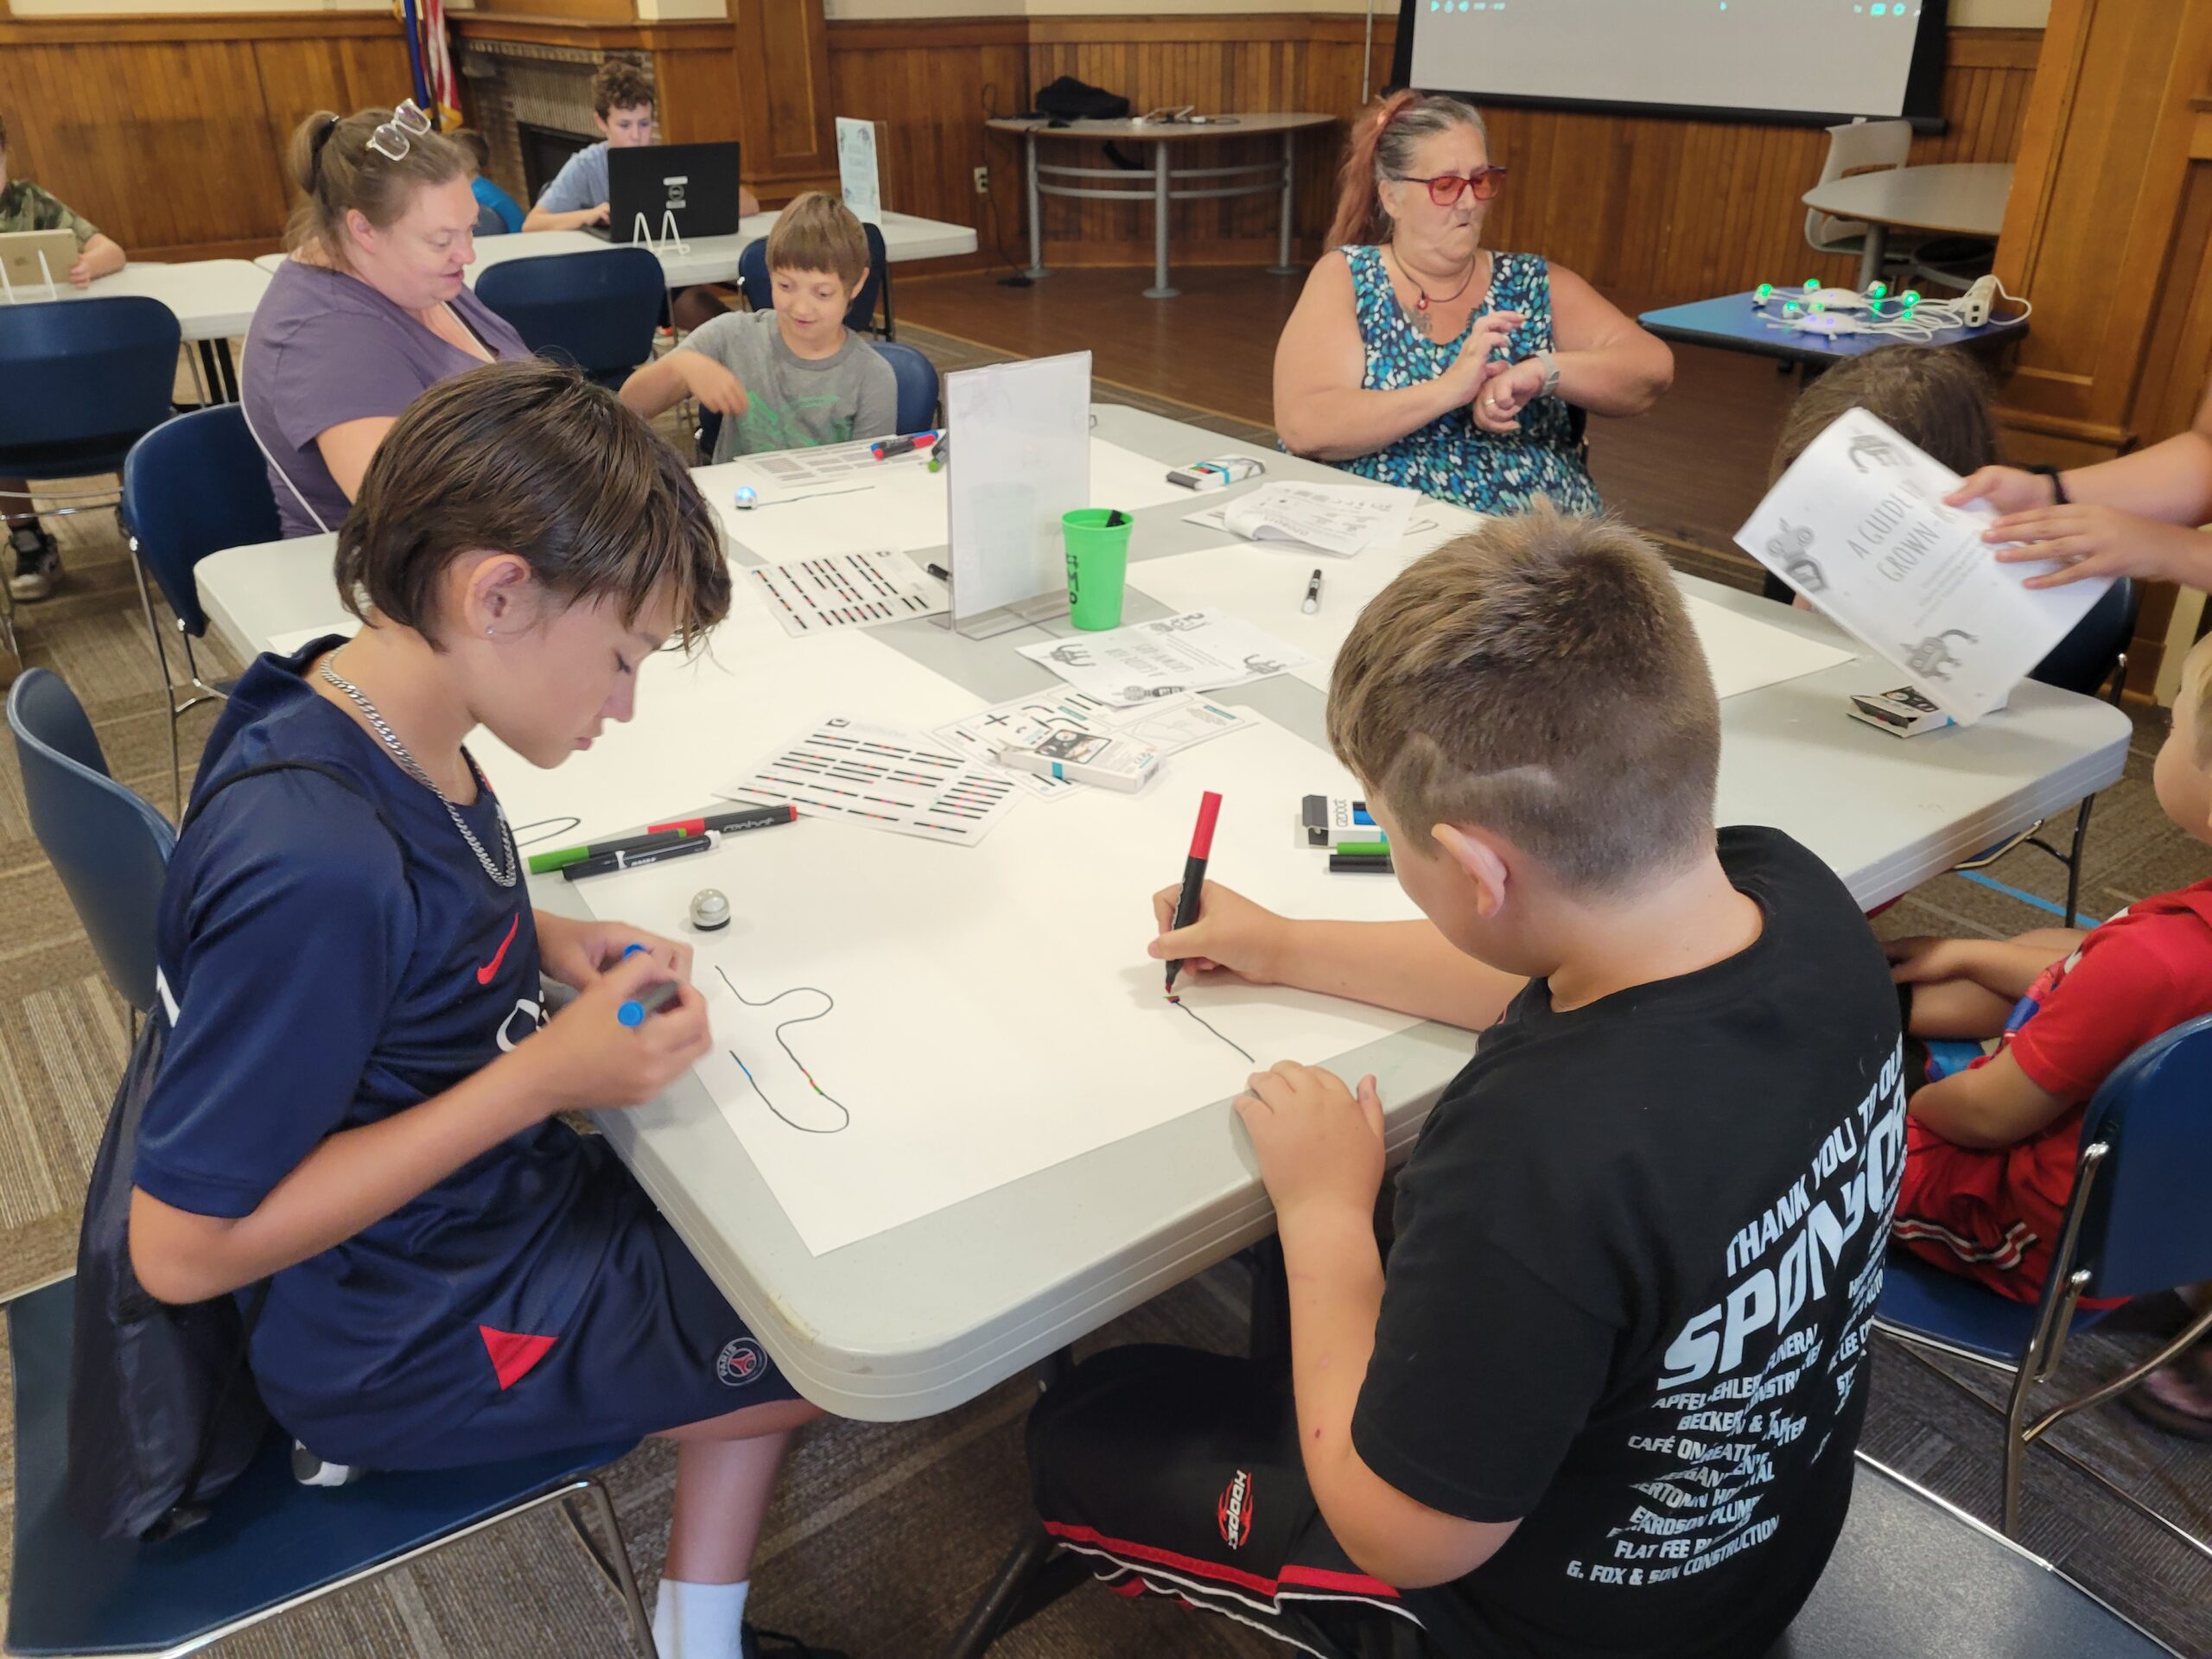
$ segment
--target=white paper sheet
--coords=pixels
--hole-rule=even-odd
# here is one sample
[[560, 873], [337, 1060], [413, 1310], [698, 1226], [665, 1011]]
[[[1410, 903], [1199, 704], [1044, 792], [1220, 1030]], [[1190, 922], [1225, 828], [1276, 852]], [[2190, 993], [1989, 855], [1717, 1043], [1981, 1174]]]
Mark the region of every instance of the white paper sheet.
[[1079, 690], [1105, 702], [1123, 706], [1195, 690], [1216, 690], [1270, 677], [1306, 664], [1303, 652], [1223, 611], [1201, 609], [1105, 632], [1075, 634], [1020, 648], [1020, 654], [1039, 663]]
[[864, 223], [882, 226], [882, 212], [876, 126], [874, 121], [839, 117], [835, 119], [836, 140], [839, 161], [840, 190], [844, 205]]
[[1348, 558], [1372, 549], [1394, 548], [1403, 539], [1421, 496], [1414, 490], [1370, 485], [1339, 485], [1300, 481], [1269, 482], [1224, 505], [1223, 524], [1235, 535], [1254, 542], [1295, 543], [1335, 557]]
[[[1320, 609], [1310, 616], [1300, 609], [1313, 564], [1311, 552], [1241, 543], [1131, 565], [1128, 583], [1172, 609], [1204, 601], [1249, 620], [1310, 654], [1310, 662], [1289, 672], [1325, 693], [1335, 658], [1361, 611], [1433, 542], [1464, 532], [1456, 525], [1392, 550], [1378, 550], [1325, 567]], [[1695, 594], [1685, 593], [1692, 620], [1700, 632], [1719, 696], [1726, 697], [1853, 660], [1851, 652], [1799, 635], [1786, 627], [1744, 618]]]
[[[1123, 709], [1064, 686], [992, 706], [935, 728], [931, 735], [975, 761], [995, 766], [999, 751], [1008, 747], [1033, 747], [1052, 734], [1070, 733], [1095, 734], [1141, 743], [1164, 759], [1211, 738], [1249, 728], [1259, 717], [1197, 695], [1171, 698]], [[1084, 783], [1005, 769], [1020, 790], [1045, 800], [1062, 800], [1093, 786]]]
[[959, 752], [915, 732], [842, 715], [821, 717], [743, 773], [715, 787], [720, 798], [771, 805], [792, 804], [803, 813], [857, 827], [969, 846], [980, 842], [1022, 798], [1009, 773], [973, 762]]
[[2025, 579], [2052, 569], [2048, 563], [2001, 564], [1980, 537], [1993, 515], [1983, 502], [1965, 509], [1948, 507], [1941, 499], [1959, 482], [1955, 475], [1863, 409], [1840, 416], [1809, 445], [1736, 535], [1738, 543], [1898, 670], [1914, 688], [1965, 725], [2002, 705], [2012, 689], [2103, 595], [2109, 581], [2082, 581], [2054, 589], [2028, 590]]
[[787, 563], [745, 568], [734, 572], [740, 586], [754, 595], [789, 636], [819, 638], [843, 628], [865, 627], [939, 613], [945, 609], [945, 587], [902, 552], [878, 551], [830, 554]]
[[789, 640], [759, 605], [734, 605], [729, 619], [710, 637], [709, 652], [690, 662], [667, 653], [649, 658], [640, 666], [632, 722], [607, 725], [590, 751], [574, 754], [556, 770], [540, 770], [480, 729], [469, 746], [493, 783], [513, 825], [557, 823], [577, 841], [696, 811], [710, 804], [713, 788], [826, 709], [842, 707], [925, 728], [971, 709], [975, 696], [859, 630], [817, 640]]
[[[581, 884], [594, 913], [693, 941], [701, 987], [718, 993], [716, 1049], [698, 1072], [809, 1249], [822, 1255], [1236, 1094], [1252, 1069], [1287, 1058], [1320, 1063], [1414, 1023], [1403, 1016], [1281, 988], [1184, 984], [1185, 1004], [1255, 1057], [1249, 1060], [1163, 1000], [1161, 965], [1146, 957], [1152, 892], [1177, 878], [1202, 789], [1224, 794], [1211, 861], [1218, 879], [1287, 914], [1384, 920], [1415, 914], [1395, 883], [1329, 875], [1325, 855], [1298, 847], [1287, 830], [1304, 791], [1357, 792], [1343, 769], [1313, 746], [1265, 721], [1247, 734], [1193, 752], [1190, 765], [1140, 796], [1092, 790], [1054, 810], [1017, 812], [974, 855], [913, 838], [877, 836], [856, 857], [855, 837], [818, 820], [741, 839], [700, 857]], [[727, 893], [735, 914], [727, 935], [697, 935], [685, 921], [691, 894], [709, 886]], [[747, 1010], [721, 984], [722, 970], [747, 1000], [777, 1006]], [[728, 1054], [734, 1047], [761, 1086], [757, 1094]]]

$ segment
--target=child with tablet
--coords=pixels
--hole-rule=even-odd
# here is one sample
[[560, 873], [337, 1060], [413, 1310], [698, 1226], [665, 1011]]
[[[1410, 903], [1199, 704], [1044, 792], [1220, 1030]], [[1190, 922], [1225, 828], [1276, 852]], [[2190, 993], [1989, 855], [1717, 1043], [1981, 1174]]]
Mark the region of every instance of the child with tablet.
[[[251, 664], [209, 737], [194, 792], [207, 804], [175, 848], [159, 917], [160, 1009], [170, 1029], [141, 1124], [129, 1234], [133, 1268], [150, 1295], [186, 1304], [267, 1283], [249, 1353], [258, 1390], [279, 1424], [322, 1461], [388, 1470], [455, 1466], [654, 1433], [677, 1442], [676, 1511], [654, 1623], [663, 1659], [738, 1659], [758, 1649], [744, 1616], [752, 1556], [788, 1435], [813, 1416], [604, 1141], [570, 1129], [561, 1114], [649, 1102], [705, 1051], [710, 1033], [686, 945], [626, 925], [575, 921], [532, 910], [506, 819], [465, 745], [480, 724], [533, 764], [552, 767], [633, 714], [639, 664], [672, 642], [692, 647], [727, 613], [731, 584], [711, 512], [674, 455], [613, 398], [572, 371], [537, 359], [475, 369], [426, 391], [381, 442], [338, 538], [338, 588], [363, 628]], [[619, 1010], [671, 981], [674, 998], [635, 1026]], [[578, 989], [572, 1005], [547, 1020], [540, 972]]]

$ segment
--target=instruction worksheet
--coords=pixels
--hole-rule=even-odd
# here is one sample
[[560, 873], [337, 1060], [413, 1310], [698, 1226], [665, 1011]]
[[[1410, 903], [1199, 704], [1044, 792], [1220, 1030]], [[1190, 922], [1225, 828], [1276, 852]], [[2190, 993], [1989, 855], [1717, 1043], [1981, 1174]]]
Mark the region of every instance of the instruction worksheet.
[[846, 627], [863, 627], [944, 613], [947, 589], [906, 554], [891, 550], [823, 555], [781, 563], [741, 568], [735, 574], [741, 585], [755, 594], [788, 636], [817, 637]]
[[[1049, 737], [1062, 734], [1093, 734], [1141, 743], [1164, 758], [1214, 737], [1251, 728], [1257, 716], [1198, 696], [1175, 696], [1124, 709], [1063, 687], [1004, 702], [935, 728], [931, 735], [973, 760], [990, 766], [1006, 747], [1034, 747]], [[1045, 800], [1064, 799], [1095, 785], [1028, 772], [1007, 771], [1018, 788]]]
[[753, 769], [713, 791], [720, 798], [766, 804], [791, 804], [799, 811], [863, 827], [964, 845], [979, 843], [1020, 799], [1010, 776], [918, 734], [840, 715], [825, 716]]
[[1205, 608], [1101, 632], [1080, 632], [1020, 648], [1020, 654], [1038, 662], [1080, 690], [1109, 704], [1126, 706], [1192, 691], [1216, 690], [1283, 673], [1311, 661], [1305, 652], [1238, 618]]
[[2047, 563], [1999, 564], [1980, 537], [1994, 515], [1983, 502], [1956, 509], [1943, 503], [1959, 477], [1864, 410], [1853, 409], [1830, 423], [1776, 485], [1737, 535], [1738, 544], [1896, 668], [1916, 690], [1965, 725], [2002, 705], [2012, 690], [2101, 598], [2110, 582], [2089, 579], [2052, 589], [2028, 589], [2024, 582], [2054, 568]]

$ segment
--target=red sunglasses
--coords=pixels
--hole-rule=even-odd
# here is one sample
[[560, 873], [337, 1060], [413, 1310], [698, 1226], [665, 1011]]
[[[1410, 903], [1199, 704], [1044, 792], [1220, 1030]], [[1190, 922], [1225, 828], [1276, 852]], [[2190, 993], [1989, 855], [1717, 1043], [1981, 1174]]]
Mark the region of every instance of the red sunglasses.
[[1454, 206], [1463, 193], [1471, 192], [1475, 200], [1487, 201], [1497, 196], [1506, 168], [1502, 166], [1485, 166], [1467, 175], [1443, 175], [1427, 178], [1407, 176], [1400, 181], [1424, 184], [1433, 204], [1442, 208]]

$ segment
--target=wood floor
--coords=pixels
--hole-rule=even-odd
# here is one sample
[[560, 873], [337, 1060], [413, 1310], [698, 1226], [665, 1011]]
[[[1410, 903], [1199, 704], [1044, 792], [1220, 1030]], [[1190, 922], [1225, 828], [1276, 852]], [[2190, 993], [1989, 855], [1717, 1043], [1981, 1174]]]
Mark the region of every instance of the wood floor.
[[[1304, 280], [1244, 267], [1201, 267], [1176, 271], [1181, 297], [1156, 302], [1141, 297], [1149, 274], [1120, 268], [1064, 270], [1027, 289], [1002, 287], [995, 275], [899, 278], [894, 295], [899, 320], [1025, 357], [1090, 349], [1096, 378], [1266, 426], [1273, 426], [1271, 378], [1275, 345]], [[1635, 419], [1591, 421], [1592, 469], [1606, 505], [1644, 531], [1694, 546], [1724, 550], [1763, 493], [1773, 435], [1796, 384], [1764, 359], [1695, 347], [1677, 347], [1675, 385], [1652, 412]], [[1641, 307], [1637, 296], [1610, 296], [1632, 315]]]

